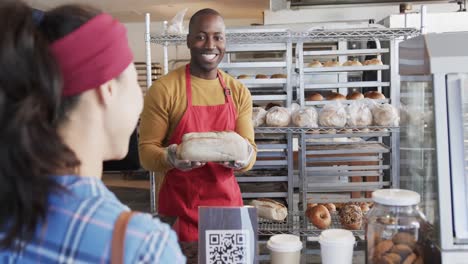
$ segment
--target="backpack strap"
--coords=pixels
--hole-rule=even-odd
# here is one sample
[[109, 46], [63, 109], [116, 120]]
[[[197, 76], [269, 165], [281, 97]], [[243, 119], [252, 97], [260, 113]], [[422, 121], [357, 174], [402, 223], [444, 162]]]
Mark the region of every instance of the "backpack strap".
[[114, 228], [112, 236], [111, 253], [111, 264], [123, 264], [124, 262], [125, 236], [128, 224], [131, 218], [137, 212], [129, 211], [123, 211], [119, 216], [117, 220], [114, 225]]

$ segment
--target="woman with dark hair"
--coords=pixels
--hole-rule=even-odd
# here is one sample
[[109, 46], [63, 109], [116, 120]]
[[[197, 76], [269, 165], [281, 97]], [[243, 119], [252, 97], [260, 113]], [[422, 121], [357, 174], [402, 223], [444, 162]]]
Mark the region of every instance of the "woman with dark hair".
[[[181, 253], [175, 234], [168, 226], [146, 214], [128, 214], [129, 209], [118, 200], [101, 182], [102, 161], [124, 158], [128, 150], [128, 140], [136, 125], [142, 106], [142, 98], [124, 26], [107, 14], [92, 8], [73, 5], [59, 7], [47, 12], [42, 16], [33, 16], [33, 10], [20, 1], [8, 1], [0, 4], [0, 112], [0, 263], [108, 263], [117, 259], [113, 255], [119, 255], [124, 263], [185, 263], [185, 258]], [[120, 244], [124, 250], [116, 250]]]

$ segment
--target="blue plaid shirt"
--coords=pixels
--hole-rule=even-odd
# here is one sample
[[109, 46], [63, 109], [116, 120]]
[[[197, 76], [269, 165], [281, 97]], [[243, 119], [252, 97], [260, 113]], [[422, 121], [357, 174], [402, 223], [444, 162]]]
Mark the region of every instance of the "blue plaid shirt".
[[[112, 235], [114, 224], [121, 212], [129, 209], [118, 200], [114, 194], [107, 189], [100, 179], [88, 177], [66, 176], [54, 177], [59, 184], [68, 189], [71, 193], [58, 193], [50, 195], [49, 204], [49, 209], [46, 223], [38, 225], [35, 237], [32, 242], [25, 245], [22, 251], [16, 252], [0, 249], [0, 263], [110, 263], [110, 256]], [[147, 214], [140, 213], [132, 217], [126, 231], [125, 244], [124, 263], [185, 263], [186, 259], [182, 254], [178, 244], [176, 234], [165, 224]]]

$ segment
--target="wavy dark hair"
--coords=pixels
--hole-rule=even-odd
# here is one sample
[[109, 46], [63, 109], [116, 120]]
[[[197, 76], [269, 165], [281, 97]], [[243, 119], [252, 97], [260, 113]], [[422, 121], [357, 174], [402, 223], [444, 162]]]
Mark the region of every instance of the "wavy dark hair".
[[20, 1], [8, 1], [0, 4], [0, 16], [3, 20], [0, 24], [0, 181], [0, 232], [3, 236], [0, 240], [0, 248], [8, 248], [19, 249], [17, 241], [27, 242], [31, 240], [39, 223], [46, 221], [48, 206], [48, 197], [50, 193], [62, 189], [49, 177], [52, 175], [73, 173], [80, 164], [75, 154], [61, 139], [57, 131], [58, 125], [67, 117], [67, 113], [75, 106], [79, 96], [62, 99], [61, 79], [59, 69], [47, 48], [51, 42], [68, 34], [101, 12], [92, 8], [73, 5], [63, 6], [46, 12], [41, 21], [34, 21], [32, 9]]

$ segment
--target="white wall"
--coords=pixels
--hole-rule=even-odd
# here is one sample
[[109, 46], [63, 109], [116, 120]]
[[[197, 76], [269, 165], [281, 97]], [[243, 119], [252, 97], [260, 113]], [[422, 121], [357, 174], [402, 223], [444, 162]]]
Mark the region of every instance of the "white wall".
[[[390, 15], [399, 13], [399, 4], [372, 4], [368, 5], [346, 5], [324, 6], [310, 7], [306, 8], [275, 11], [266, 10], [264, 14], [265, 25], [278, 24], [311, 23], [339, 21], [343, 22], [348, 21], [365, 20], [374, 19], [376, 23]], [[458, 10], [458, 5], [454, 4], [438, 3], [425, 3], [429, 13], [434, 12], [450, 12]], [[415, 2], [413, 5], [413, 11], [419, 11], [421, 5]]]
[[[130, 47], [134, 53], [135, 61], [145, 62], [146, 58], [145, 43], [144, 39], [145, 35], [145, 22], [139, 23], [125, 23], [128, 33]], [[168, 51], [170, 63], [169, 64], [169, 70], [180, 64], [174, 65], [172, 62], [180, 60], [188, 60], [190, 56], [189, 52], [185, 45], [174, 47], [169, 47]], [[224, 24], [228, 27], [248, 26], [253, 23], [262, 23], [261, 19], [226, 19]], [[152, 62], [159, 62], [163, 66], [163, 50], [161, 45], [151, 44]], [[163, 22], [159, 21], [157, 22], [152, 22], [150, 30], [153, 34], [159, 34], [163, 33]], [[189, 21], [185, 21], [186, 28]]]

